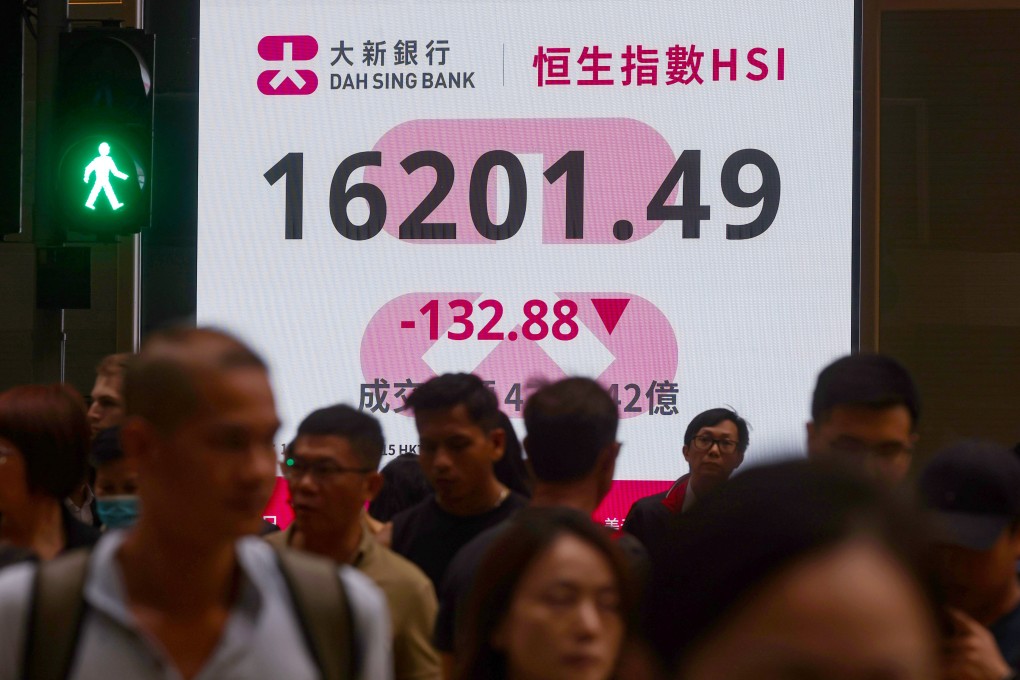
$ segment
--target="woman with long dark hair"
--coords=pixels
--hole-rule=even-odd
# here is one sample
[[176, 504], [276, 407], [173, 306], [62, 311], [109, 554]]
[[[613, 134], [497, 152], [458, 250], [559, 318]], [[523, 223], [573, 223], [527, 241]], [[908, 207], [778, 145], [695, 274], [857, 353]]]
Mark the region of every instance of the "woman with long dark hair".
[[635, 595], [625, 559], [611, 541], [606, 531], [583, 514], [563, 507], [522, 510], [492, 546], [482, 563], [468, 603], [458, 641], [455, 678], [461, 680], [604, 680], [612, 676], [631, 628]]
[[44, 386], [19, 386], [0, 394], [0, 566], [28, 557], [44, 560], [50, 559], [66, 550], [94, 544], [99, 535], [96, 530], [75, 520], [66, 509], [63, 500], [83, 478], [90, 444], [90, 431], [82, 399], [70, 387], [59, 385]]

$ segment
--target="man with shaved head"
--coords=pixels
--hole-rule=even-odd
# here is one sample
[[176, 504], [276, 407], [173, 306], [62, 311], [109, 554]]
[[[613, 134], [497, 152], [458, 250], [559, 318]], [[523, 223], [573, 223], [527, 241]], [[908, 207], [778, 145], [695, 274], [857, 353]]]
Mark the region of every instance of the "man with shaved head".
[[[336, 615], [338, 624], [354, 634], [333, 638], [331, 647], [344, 649], [354, 672], [341, 668], [342, 677], [391, 678], [388, 619], [385, 602], [370, 581], [350, 568], [315, 562], [338, 584], [344, 612], [312, 612], [304, 606], [287, 557], [253, 536], [261, 527], [261, 512], [273, 488], [276, 466], [274, 439], [279, 423], [266, 365], [252, 350], [228, 334], [206, 329], [180, 329], [153, 334], [128, 366], [124, 378], [126, 416], [122, 426], [123, 453], [138, 466], [141, 515], [132, 530], [108, 532], [88, 558], [78, 595], [85, 603], [76, 639], [68, 643], [45, 640], [38, 654], [40, 631], [61, 629], [59, 621], [43, 621], [26, 630], [27, 611], [53, 613], [32, 601], [34, 567], [11, 568], [0, 576], [0, 658], [22, 661], [0, 666], [0, 679], [44, 676], [39, 665], [51, 670], [56, 655], [56, 675], [73, 679], [111, 676], [139, 678], [306, 678], [331, 677], [332, 652], [317, 643], [318, 620]], [[39, 575], [43, 593], [54, 578], [52, 569]]]

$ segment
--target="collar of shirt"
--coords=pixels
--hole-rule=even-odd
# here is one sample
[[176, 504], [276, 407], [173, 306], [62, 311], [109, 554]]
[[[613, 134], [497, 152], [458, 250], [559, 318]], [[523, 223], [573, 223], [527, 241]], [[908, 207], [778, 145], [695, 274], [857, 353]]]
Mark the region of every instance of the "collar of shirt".
[[[374, 535], [363, 514], [360, 521], [362, 532], [358, 546], [351, 560], [350, 565], [361, 570], [374, 560], [378, 552], [378, 543]], [[295, 530], [295, 524], [291, 523], [283, 532], [284, 538], [284, 542], [287, 547], [293, 547], [293, 541]]]
[[668, 491], [662, 502], [670, 511], [677, 514], [681, 513], [686, 509], [685, 502], [686, 495], [689, 489], [689, 475], [685, 475], [676, 481]]
[[361, 569], [365, 568], [374, 558], [378, 550], [378, 544], [372, 531], [363, 515], [362, 516], [360, 522], [362, 530], [362, 536], [358, 548], [352, 561], [352, 566]]
[[686, 490], [682, 504], [681, 513], [687, 512], [697, 502], [697, 498], [693, 487], [689, 482], [686, 487]]
[[85, 495], [81, 506], [77, 505], [68, 497], [64, 499], [64, 505], [76, 519], [88, 525], [92, 525], [94, 520], [93, 511], [95, 496], [90, 486], [87, 483], [84, 487], [85, 491]]
[[[140, 632], [139, 626], [129, 607], [122, 569], [116, 555], [126, 536], [127, 531], [112, 531], [106, 533], [96, 546], [91, 556], [84, 591], [85, 598], [89, 605], [132, 631]], [[264, 569], [258, 569], [256, 562], [274, 559], [272, 554], [260, 555], [252, 544], [261, 545], [259, 539], [244, 539], [235, 544], [241, 576], [237, 599], [232, 608], [232, 615], [238, 615], [253, 621], [258, 617], [265, 591], [273, 587], [265, 582]]]

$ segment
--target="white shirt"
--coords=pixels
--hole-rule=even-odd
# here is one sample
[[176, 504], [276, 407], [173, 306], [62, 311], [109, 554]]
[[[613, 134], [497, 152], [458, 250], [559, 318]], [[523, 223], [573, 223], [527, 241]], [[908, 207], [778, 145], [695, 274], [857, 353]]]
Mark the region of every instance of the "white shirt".
[[[237, 557], [243, 576], [240, 591], [217, 646], [195, 680], [273, 679], [310, 680], [320, 677], [293, 609], [291, 597], [272, 548], [256, 537], [248, 537], [236, 542]], [[128, 607], [121, 570], [115, 556], [127, 532], [108, 532], [93, 549], [83, 595], [88, 605], [69, 678], [73, 680], [108, 680], [113, 677], [143, 680], [181, 680], [181, 676], [157, 641], [140, 629]], [[348, 598], [361, 657], [361, 680], [392, 679], [392, 660], [388, 609], [383, 595], [368, 578], [349, 567], [340, 567], [340, 576]], [[36, 565], [23, 563], [0, 571], [0, 674], [0, 680], [19, 680], [24, 647], [25, 623]]]
[[94, 494], [88, 483], [84, 487], [84, 497], [81, 507], [77, 506], [69, 497], [64, 499], [64, 505], [75, 519], [89, 526], [94, 526], [95, 498]]

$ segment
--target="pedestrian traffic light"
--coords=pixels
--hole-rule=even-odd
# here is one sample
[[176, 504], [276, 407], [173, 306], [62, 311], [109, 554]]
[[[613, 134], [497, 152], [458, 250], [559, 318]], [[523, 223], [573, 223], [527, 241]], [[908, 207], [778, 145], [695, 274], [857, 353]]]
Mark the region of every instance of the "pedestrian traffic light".
[[149, 223], [151, 202], [152, 90], [153, 37], [135, 29], [104, 29], [79, 30], [61, 35], [56, 105], [56, 131], [59, 151], [55, 192], [65, 242], [111, 240], [115, 236], [140, 232]]

